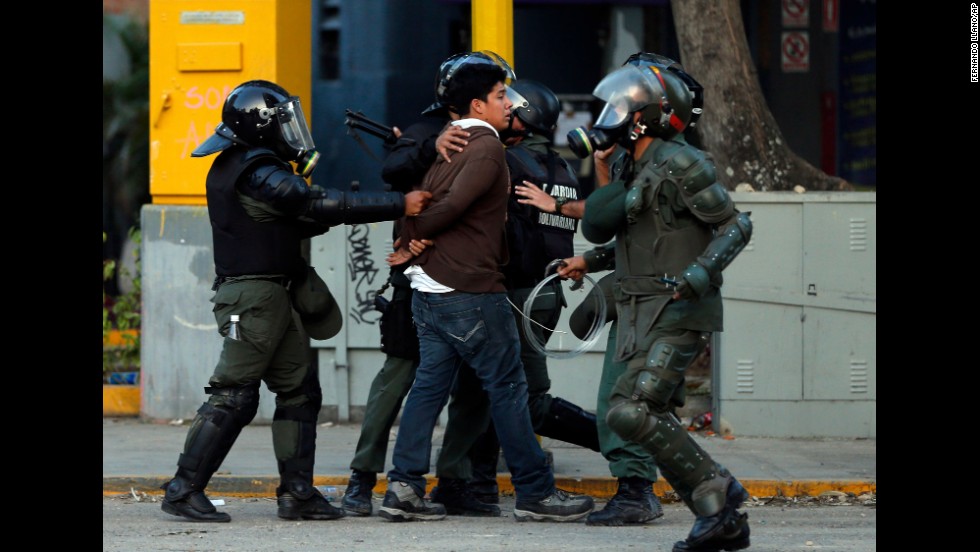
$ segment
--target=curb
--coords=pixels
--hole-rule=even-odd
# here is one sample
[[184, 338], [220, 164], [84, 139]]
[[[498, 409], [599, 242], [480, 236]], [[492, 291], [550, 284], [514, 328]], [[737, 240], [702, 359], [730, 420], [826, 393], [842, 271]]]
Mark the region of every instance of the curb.
[[[817, 496], [828, 491], [835, 491], [858, 495], [866, 493], [876, 493], [876, 481], [854, 480], [794, 480], [788, 481], [739, 479], [741, 483], [753, 497], [784, 496], [789, 497]], [[236, 497], [275, 497], [280, 476], [226, 476], [213, 476], [207, 488], [209, 494]], [[162, 488], [172, 476], [113, 476], [103, 478], [103, 496], [134, 493], [163, 494]], [[590, 495], [597, 499], [608, 499], [615, 495], [618, 480], [613, 477], [572, 477], [555, 474], [555, 486], [570, 492]], [[314, 476], [314, 486], [347, 487], [349, 475], [338, 476]], [[654, 492], [665, 502], [674, 502], [676, 498], [669, 484], [661, 479], [654, 484]], [[499, 490], [503, 495], [511, 495], [515, 492], [509, 475], [502, 475], [497, 477]], [[384, 495], [387, 484], [382, 477], [372, 490], [375, 494]], [[438, 481], [435, 476], [427, 476], [427, 493]]]

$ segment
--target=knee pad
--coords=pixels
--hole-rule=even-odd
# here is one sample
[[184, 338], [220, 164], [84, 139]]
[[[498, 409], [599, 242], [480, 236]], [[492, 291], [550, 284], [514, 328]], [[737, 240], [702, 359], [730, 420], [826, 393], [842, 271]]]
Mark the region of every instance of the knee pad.
[[[240, 428], [249, 424], [254, 418], [257, 412], [259, 403], [259, 383], [236, 387], [207, 387], [204, 392], [211, 396], [206, 404], [214, 408], [210, 415], [213, 419], [218, 416], [218, 412], [223, 412], [232, 417], [235, 423]], [[201, 416], [209, 416], [200, 411]]]
[[689, 332], [680, 336], [660, 338], [655, 342], [648, 355], [643, 369], [638, 375], [631, 399], [647, 401], [655, 412], [666, 413], [670, 407], [672, 397], [676, 397], [677, 389], [683, 382], [685, 370], [708, 342], [697, 332]]
[[650, 423], [656, 424], [656, 418], [652, 419], [646, 404], [638, 401], [621, 401], [610, 408], [606, 416], [606, 424], [625, 441], [636, 442], [640, 436], [648, 432]]
[[647, 402], [626, 400], [614, 405], [607, 414], [606, 422], [624, 440], [635, 443], [652, 454], [657, 465], [674, 488], [687, 500], [693, 490], [701, 482], [714, 476], [716, 465], [706, 452], [691, 438], [687, 431], [672, 419], [669, 415], [659, 414], [650, 411]]
[[239, 388], [205, 389], [211, 396], [208, 401], [201, 406], [188, 432], [183, 452], [178, 459], [178, 477], [186, 480], [188, 489], [203, 489], [214, 472], [218, 469], [243, 428], [255, 417], [258, 405], [258, 385]]

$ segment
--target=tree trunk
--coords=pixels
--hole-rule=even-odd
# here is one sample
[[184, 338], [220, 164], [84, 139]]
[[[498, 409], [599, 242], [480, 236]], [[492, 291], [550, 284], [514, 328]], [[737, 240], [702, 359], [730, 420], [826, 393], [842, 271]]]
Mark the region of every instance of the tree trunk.
[[702, 144], [714, 157], [719, 180], [730, 189], [745, 182], [758, 191], [790, 190], [798, 185], [810, 190], [852, 190], [852, 186], [843, 179], [825, 174], [794, 153], [787, 145], [762, 93], [756, 68], [747, 43], [739, 0], [672, 0], [671, 4], [681, 55], [682, 66], [705, 88], [704, 112], [697, 125]]

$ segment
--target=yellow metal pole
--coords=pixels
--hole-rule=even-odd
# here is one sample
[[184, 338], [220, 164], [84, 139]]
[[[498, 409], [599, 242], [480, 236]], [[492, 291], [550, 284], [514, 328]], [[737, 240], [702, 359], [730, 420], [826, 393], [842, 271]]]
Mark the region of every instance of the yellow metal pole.
[[516, 71], [517, 67], [514, 57], [513, 34], [513, 5], [512, 0], [472, 0], [472, 21], [473, 51], [490, 50], [502, 56]]

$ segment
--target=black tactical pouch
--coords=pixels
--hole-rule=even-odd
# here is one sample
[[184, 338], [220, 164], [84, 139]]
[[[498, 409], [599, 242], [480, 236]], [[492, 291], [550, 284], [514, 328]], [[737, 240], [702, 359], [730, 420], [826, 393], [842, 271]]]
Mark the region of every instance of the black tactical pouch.
[[383, 313], [380, 320], [381, 350], [387, 355], [410, 360], [419, 360], [419, 344], [411, 310], [412, 298], [412, 289], [395, 285], [391, 301], [384, 298], [382, 294], [391, 283], [390, 278], [377, 294], [375, 300], [375, 307]]

